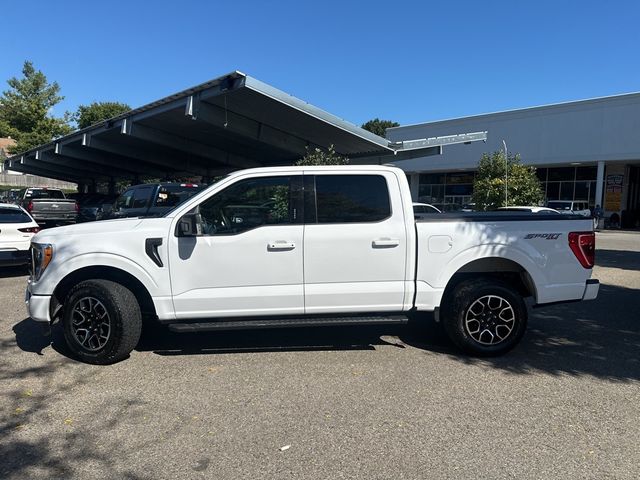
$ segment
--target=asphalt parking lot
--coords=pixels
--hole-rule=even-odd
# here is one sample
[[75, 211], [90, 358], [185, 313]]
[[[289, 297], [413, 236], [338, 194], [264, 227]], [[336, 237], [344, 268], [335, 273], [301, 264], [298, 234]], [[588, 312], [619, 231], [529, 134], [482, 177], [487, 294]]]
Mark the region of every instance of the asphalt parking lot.
[[0, 478], [162, 479], [167, 478], [492, 478], [640, 478], [640, 233], [600, 232], [594, 276], [603, 283], [597, 301], [554, 306], [532, 312], [528, 332], [517, 350], [496, 360], [462, 357], [428, 318], [420, 325], [398, 327], [309, 329], [199, 334], [170, 334], [161, 330], [147, 331], [129, 360], [107, 367], [85, 365], [68, 358], [58, 329], [49, 337], [47, 330], [26, 317], [23, 301], [26, 276], [22, 270], [10, 269], [0, 271]]

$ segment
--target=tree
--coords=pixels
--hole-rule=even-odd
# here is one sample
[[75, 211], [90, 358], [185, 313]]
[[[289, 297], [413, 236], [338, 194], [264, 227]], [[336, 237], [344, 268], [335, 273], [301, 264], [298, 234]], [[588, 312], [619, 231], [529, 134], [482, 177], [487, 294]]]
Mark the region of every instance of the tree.
[[10, 153], [17, 153], [25, 151], [50, 141], [54, 138], [70, 133], [72, 129], [69, 125], [69, 116], [66, 112], [62, 119], [51, 116], [50, 112], [52, 108], [65, 98], [60, 95], [60, 87], [57, 82], [48, 83], [46, 76], [40, 71], [35, 69], [31, 61], [25, 61], [22, 70], [23, 78], [12, 77], [7, 82], [10, 88], [0, 96], [0, 137], [10, 137], [16, 140], [16, 144], [10, 148]]
[[362, 128], [382, 137], [385, 137], [387, 128], [396, 127], [400, 125], [399, 123], [393, 121], [387, 120], [383, 120], [375, 118], [361, 125], [361, 129]]
[[74, 119], [79, 129], [83, 129], [92, 125], [117, 116], [132, 109], [130, 106], [126, 104], [118, 102], [94, 102], [89, 105], [80, 105], [77, 111], [74, 115]]
[[507, 167], [508, 178], [505, 179], [505, 154], [501, 151], [497, 151], [491, 154], [484, 153], [479, 163], [473, 186], [473, 195], [472, 200], [476, 205], [477, 210], [488, 210], [506, 206], [505, 201], [505, 180], [507, 184], [507, 198], [508, 205], [535, 206], [543, 201], [543, 193], [540, 182], [535, 173], [536, 169], [532, 167], [521, 165], [519, 155], [508, 154]]
[[306, 154], [301, 159], [296, 162], [296, 165], [303, 166], [330, 165], [347, 165], [349, 161], [348, 157], [342, 156], [335, 152], [334, 146], [330, 145], [327, 151], [317, 148], [311, 150], [306, 146]]

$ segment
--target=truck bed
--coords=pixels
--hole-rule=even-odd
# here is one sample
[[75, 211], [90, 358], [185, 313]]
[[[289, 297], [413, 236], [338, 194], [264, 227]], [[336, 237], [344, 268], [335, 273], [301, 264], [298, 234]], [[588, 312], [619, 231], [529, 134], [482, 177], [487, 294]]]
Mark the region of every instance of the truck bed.
[[586, 217], [506, 212], [471, 212], [466, 213], [451, 213], [430, 216], [416, 220], [417, 247], [418, 255], [416, 277], [416, 308], [423, 310], [431, 310], [439, 306], [448, 281], [457, 273], [518, 271], [534, 291], [534, 303], [539, 304], [582, 299], [585, 295], [585, 284], [592, 271], [582, 266], [570, 248], [568, 238], [569, 232], [592, 232], [592, 220]]

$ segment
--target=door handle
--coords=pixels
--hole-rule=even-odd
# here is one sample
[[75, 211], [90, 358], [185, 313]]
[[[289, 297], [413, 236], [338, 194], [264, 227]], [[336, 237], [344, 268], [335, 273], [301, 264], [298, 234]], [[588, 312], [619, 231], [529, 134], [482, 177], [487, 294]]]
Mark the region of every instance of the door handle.
[[392, 248], [400, 245], [400, 240], [398, 239], [384, 238], [379, 238], [381, 239], [377, 239], [372, 242], [372, 247], [375, 248]]
[[295, 242], [277, 241], [275, 242], [269, 242], [267, 246], [267, 250], [270, 251], [276, 251], [291, 250], [295, 248]]

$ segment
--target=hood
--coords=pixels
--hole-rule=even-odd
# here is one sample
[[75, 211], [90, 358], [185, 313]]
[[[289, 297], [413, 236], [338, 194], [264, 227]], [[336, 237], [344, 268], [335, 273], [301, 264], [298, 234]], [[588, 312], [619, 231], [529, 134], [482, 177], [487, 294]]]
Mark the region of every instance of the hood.
[[136, 229], [145, 220], [138, 218], [126, 218], [120, 219], [91, 222], [57, 227], [43, 230], [34, 236], [32, 242], [39, 242], [60, 236], [98, 234], [114, 233], [130, 231]]

